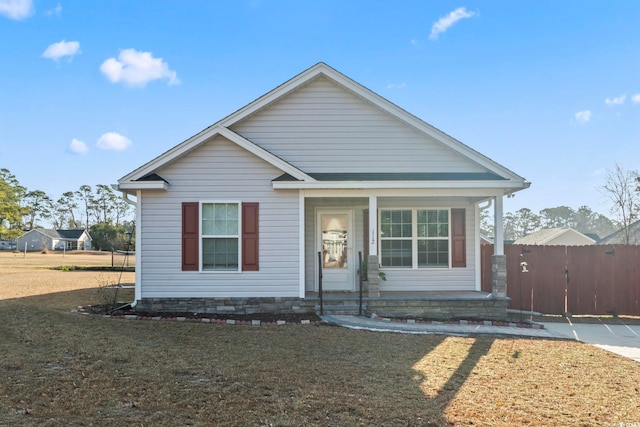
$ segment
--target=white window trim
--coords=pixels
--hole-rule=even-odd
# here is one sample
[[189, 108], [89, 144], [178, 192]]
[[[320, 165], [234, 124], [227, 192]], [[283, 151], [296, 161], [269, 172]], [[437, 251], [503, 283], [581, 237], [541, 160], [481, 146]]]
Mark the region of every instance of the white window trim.
[[[381, 268], [397, 270], [443, 270], [452, 268], [451, 225], [451, 207], [386, 207], [378, 209], [378, 218], [381, 218], [381, 211], [394, 211], [411, 210], [412, 234], [411, 239], [412, 255], [412, 267], [392, 266], [386, 266], [382, 265], [382, 240], [410, 240], [406, 238], [394, 238], [388, 239], [383, 236], [381, 226], [382, 228], [381, 220], [378, 221], [378, 258]], [[438, 266], [418, 267], [418, 240], [445, 240], [440, 238], [418, 238], [417, 212], [421, 210], [446, 210], [448, 213], [448, 235], [447, 239], [448, 245], [448, 262], [447, 266]]]
[[[199, 261], [199, 272], [209, 274], [235, 274], [242, 273], [242, 202], [237, 200], [201, 200], [199, 203]], [[203, 204], [238, 204], [238, 235], [220, 236], [213, 236], [203, 235], [203, 229], [202, 225], [203, 217]], [[203, 241], [204, 238], [238, 238], [238, 270], [204, 270], [203, 266], [204, 262]]]

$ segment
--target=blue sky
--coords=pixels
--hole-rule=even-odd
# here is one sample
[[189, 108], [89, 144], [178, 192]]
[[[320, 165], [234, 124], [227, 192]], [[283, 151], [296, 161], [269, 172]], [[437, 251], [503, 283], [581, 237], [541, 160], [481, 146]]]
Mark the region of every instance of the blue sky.
[[506, 212], [526, 207], [535, 211], [564, 204], [576, 209], [583, 205], [608, 215], [609, 204], [596, 188], [604, 183], [605, 171], [619, 165], [632, 170], [640, 169], [640, 1], [378, 1], [370, 0], [303, 1], [249, 0], [227, 1], [94, 1], [0, 0], [0, 167], [7, 168], [30, 190], [41, 189], [54, 198], [81, 185], [109, 184], [321, 60], [422, 119], [533, 182], [531, 188], [504, 202]]

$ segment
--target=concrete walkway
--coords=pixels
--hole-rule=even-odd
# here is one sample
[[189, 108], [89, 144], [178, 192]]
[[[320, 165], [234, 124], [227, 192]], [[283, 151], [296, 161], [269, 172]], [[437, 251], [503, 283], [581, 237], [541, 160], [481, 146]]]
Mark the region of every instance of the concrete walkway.
[[544, 324], [546, 329], [567, 338], [594, 345], [605, 350], [618, 354], [636, 361], [640, 362], [640, 325], [618, 325], [573, 323], [568, 319], [563, 323], [558, 323], [552, 322]]
[[575, 340], [586, 343], [640, 362], [640, 326], [596, 324], [576, 324], [569, 321], [565, 323], [546, 322], [543, 329], [526, 328], [509, 326], [501, 326], [470, 324], [442, 324], [401, 322], [372, 319], [367, 317], [347, 315], [325, 315], [320, 317], [326, 322], [353, 329], [359, 329], [372, 331], [414, 334], [442, 334], [460, 336], [479, 334], [497, 335], [517, 337], [529, 337], [553, 339], [564, 339]]
[[413, 334], [442, 334], [464, 336], [475, 334], [479, 334], [500, 335], [518, 337], [554, 338], [573, 339], [557, 332], [551, 330], [504, 326], [481, 325], [475, 324], [443, 324], [421, 323], [398, 322], [386, 320], [377, 320], [366, 317], [347, 315], [324, 315], [320, 317], [326, 322], [353, 329], [359, 329], [382, 332], [391, 332]]

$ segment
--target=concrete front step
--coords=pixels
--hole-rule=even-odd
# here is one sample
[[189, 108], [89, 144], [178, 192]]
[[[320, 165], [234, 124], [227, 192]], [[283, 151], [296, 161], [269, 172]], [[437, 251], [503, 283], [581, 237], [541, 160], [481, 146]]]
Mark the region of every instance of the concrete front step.
[[[358, 305], [345, 305], [347, 304], [331, 305], [323, 304], [323, 308], [324, 314], [343, 315], [359, 315], [360, 309]], [[314, 306], [316, 314], [320, 314], [320, 304]], [[363, 314], [366, 309], [366, 305], [363, 304], [362, 309]]]

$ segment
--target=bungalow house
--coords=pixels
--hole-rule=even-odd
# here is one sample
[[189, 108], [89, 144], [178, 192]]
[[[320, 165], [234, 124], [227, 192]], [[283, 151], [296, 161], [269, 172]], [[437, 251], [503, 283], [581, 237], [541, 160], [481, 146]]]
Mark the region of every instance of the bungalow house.
[[523, 245], [553, 245], [572, 246], [593, 245], [597, 242], [590, 237], [570, 227], [558, 227], [554, 228], [542, 229], [515, 240], [514, 244]]
[[84, 229], [64, 230], [42, 229], [33, 229], [20, 236], [17, 240], [17, 249], [20, 251], [25, 251], [25, 245], [27, 251], [37, 251], [45, 248], [48, 250], [90, 250], [92, 242], [90, 235]]
[[[136, 198], [136, 279], [134, 307], [142, 311], [174, 311], [208, 313], [313, 312], [324, 302], [323, 309], [358, 313], [360, 255], [368, 267], [362, 298], [365, 313], [394, 316], [405, 315], [445, 318], [464, 317], [504, 318], [506, 314], [506, 262], [503, 252], [503, 198], [529, 186], [525, 179], [409, 113], [323, 63], [319, 63], [121, 178], [113, 188]], [[496, 230], [493, 293], [481, 293], [480, 266], [480, 210], [493, 209]]]

